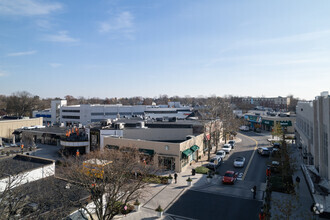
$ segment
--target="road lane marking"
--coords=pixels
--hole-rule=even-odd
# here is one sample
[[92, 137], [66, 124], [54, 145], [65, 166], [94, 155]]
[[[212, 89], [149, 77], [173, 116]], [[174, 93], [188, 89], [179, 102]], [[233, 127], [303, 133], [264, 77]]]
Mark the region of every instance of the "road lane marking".
[[245, 137], [250, 139], [256, 142], [256, 147], [255, 145], [254, 150], [247, 166], [245, 170], [244, 174], [242, 178], [242, 180], [244, 180], [248, 171], [249, 167], [252, 162], [252, 160], [256, 151], [256, 150], [258, 146], [258, 141], [255, 139], [245, 135], [241, 134], [241, 135], [245, 136]]

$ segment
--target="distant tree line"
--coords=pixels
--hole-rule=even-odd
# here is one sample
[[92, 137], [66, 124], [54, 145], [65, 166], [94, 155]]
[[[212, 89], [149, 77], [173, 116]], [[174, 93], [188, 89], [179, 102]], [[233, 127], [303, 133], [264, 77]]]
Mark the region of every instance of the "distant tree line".
[[[160, 95], [154, 98], [137, 96], [133, 97], [115, 98], [97, 98], [99, 97], [88, 98], [82, 97], [84, 96], [75, 97], [71, 95], [67, 95], [63, 98], [66, 99], [69, 105], [88, 104], [111, 104], [134, 105], [150, 105], [154, 102], [158, 105], [166, 105], [169, 101], [175, 102], [179, 102], [184, 105], [188, 105], [193, 107], [204, 106], [208, 104], [210, 97], [199, 96], [197, 97], [186, 96], [184, 97], [174, 96], [170, 97], [166, 95]], [[41, 110], [45, 109], [50, 108], [51, 100], [58, 99], [62, 99], [58, 97], [52, 98], [41, 98], [37, 95], [33, 95], [26, 91], [19, 91], [9, 95], [11, 96], [0, 95], [0, 116], [6, 115], [15, 116], [26, 116], [31, 117], [34, 110]], [[242, 103], [242, 97], [234, 96], [226, 96], [220, 98], [227, 103], [230, 103], [234, 109], [240, 109], [245, 112], [256, 107], [252, 104]], [[298, 99], [292, 97], [292, 100], [287, 110], [291, 111], [295, 111], [295, 107], [298, 101]], [[265, 103], [264, 107], [275, 107], [273, 106], [269, 106]]]

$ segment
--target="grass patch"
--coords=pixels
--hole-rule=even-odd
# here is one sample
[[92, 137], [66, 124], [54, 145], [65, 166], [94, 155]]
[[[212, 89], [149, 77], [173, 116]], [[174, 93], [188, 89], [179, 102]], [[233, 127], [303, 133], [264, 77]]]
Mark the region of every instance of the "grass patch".
[[209, 170], [208, 168], [201, 166], [196, 168], [195, 169], [196, 173], [203, 174], [208, 174]]
[[143, 181], [147, 183], [162, 184], [167, 184], [168, 182], [168, 177], [166, 176], [149, 175], [148, 175], [147, 177], [143, 178]]

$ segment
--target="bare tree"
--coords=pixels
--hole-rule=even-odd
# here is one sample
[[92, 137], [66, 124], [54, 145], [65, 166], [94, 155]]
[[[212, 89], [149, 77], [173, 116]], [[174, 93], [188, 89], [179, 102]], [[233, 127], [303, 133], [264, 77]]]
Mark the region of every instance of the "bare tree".
[[[203, 123], [204, 127], [204, 143], [207, 147], [208, 151], [208, 160], [210, 160], [210, 155], [212, 147], [211, 144], [212, 142], [218, 144], [218, 141], [213, 141], [213, 138], [218, 137], [218, 134], [214, 136], [214, 132], [219, 132], [220, 134], [221, 130], [221, 128], [216, 122], [219, 118], [220, 114], [220, 110], [219, 105], [220, 107], [219, 99], [216, 97], [210, 97], [209, 99], [208, 97], [206, 104], [200, 111], [200, 112], [202, 116], [201, 122]], [[216, 131], [216, 129], [220, 130]], [[216, 148], [218, 147], [216, 144]]]
[[32, 111], [36, 109], [36, 105], [39, 100], [38, 96], [33, 97], [29, 92], [23, 91], [22, 92], [18, 92], [14, 93], [10, 96], [7, 99], [7, 112], [10, 114], [18, 116], [30, 116], [32, 115]]
[[80, 208], [88, 215], [90, 219], [100, 219], [104, 220], [113, 219], [114, 217], [124, 205], [140, 197], [141, 190], [146, 184], [143, 180], [147, 174], [151, 172], [152, 167], [145, 165], [139, 161], [139, 153], [133, 149], [117, 150], [110, 150], [106, 149], [101, 152], [93, 152], [84, 157], [80, 157], [66, 161], [67, 166], [65, 166], [61, 172], [65, 178], [72, 182], [77, 186], [90, 194], [90, 199], [91, 203], [87, 206], [83, 203], [80, 204]]
[[24, 183], [26, 174], [22, 173], [17, 174], [13, 172], [14, 168], [10, 166], [5, 166], [5, 164], [8, 164], [6, 160], [2, 159], [0, 162], [0, 219], [13, 219], [17, 217], [20, 213], [25, 205], [29, 203], [29, 198], [24, 190], [20, 189], [19, 186]]

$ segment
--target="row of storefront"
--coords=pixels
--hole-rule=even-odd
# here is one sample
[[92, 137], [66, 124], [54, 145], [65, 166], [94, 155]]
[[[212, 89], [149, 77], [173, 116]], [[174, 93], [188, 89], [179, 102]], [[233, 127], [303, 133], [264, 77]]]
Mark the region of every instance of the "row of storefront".
[[279, 123], [282, 127], [286, 128], [287, 133], [294, 133], [294, 126], [296, 118], [292, 116], [290, 117], [277, 117], [265, 116], [249, 115], [245, 115], [244, 118], [249, 124], [250, 128], [253, 130], [259, 130], [257, 129], [268, 131], [272, 131], [273, 128], [276, 123]]
[[[108, 136], [104, 137], [103, 143], [105, 148], [114, 149], [124, 148], [128, 146], [137, 149], [140, 153], [140, 160], [147, 164], [152, 163], [157, 165], [159, 169], [167, 170], [171, 170], [177, 172], [181, 172], [185, 170], [192, 162], [198, 160], [199, 156], [203, 155], [203, 135], [199, 135], [191, 139], [184, 141], [180, 143], [175, 143], [152, 141], [131, 139], [121, 138], [116, 138]], [[103, 148], [101, 145], [101, 149]]]

